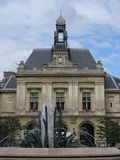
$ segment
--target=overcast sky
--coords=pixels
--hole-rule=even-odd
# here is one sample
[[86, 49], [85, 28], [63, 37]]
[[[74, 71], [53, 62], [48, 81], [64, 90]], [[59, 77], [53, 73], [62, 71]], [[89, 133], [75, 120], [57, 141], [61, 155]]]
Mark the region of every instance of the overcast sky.
[[53, 32], [54, 34], [56, 20], [60, 14], [60, 10], [62, 10], [62, 15], [66, 21], [68, 34], [69, 43], [69, 47], [86, 48], [90, 50], [96, 61], [101, 60], [103, 64], [105, 69], [108, 73], [118, 77], [120, 77], [120, 0], [0, 0], [0, 80], [2, 77], [2, 72], [10, 70], [15, 71], [18, 65], [21, 60], [26, 60], [34, 48], [51, 48], [53, 44]]

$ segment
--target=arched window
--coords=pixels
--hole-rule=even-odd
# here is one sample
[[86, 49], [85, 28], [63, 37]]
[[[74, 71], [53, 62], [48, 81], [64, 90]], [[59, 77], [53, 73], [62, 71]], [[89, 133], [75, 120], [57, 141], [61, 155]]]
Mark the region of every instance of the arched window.
[[63, 42], [63, 36], [64, 38], [63, 33], [64, 32], [59, 32], [58, 35], [58, 40], [59, 42]]
[[26, 131], [28, 132], [34, 129], [38, 128], [38, 125], [36, 121], [33, 121], [29, 122], [26, 126]]
[[60, 122], [56, 123], [56, 131], [60, 131], [58, 130], [65, 132], [69, 131], [68, 130], [68, 126], [67, 128], [66, 123], [65, 125], [63, 121], [60, 125], [59, 123]]
[[83, 123], [80, 127], [80, 138], [81, 144], [88, 146], [94, 146], [95, 142], [94, 133], [94, 128], [92, 124], [88, 122]]

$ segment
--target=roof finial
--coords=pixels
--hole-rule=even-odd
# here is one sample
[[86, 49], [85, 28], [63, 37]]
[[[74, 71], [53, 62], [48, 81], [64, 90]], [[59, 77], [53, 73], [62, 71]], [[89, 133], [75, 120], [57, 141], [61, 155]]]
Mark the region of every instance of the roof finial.
[[62, 16], [62, 10], [60, 10], [60, 16]]
[[65, 21], [63, 17], [62, 16], [62, 10], [60, 10], [60, 15], [56, 21], [56, 24], [59, 25], [65, 25]]

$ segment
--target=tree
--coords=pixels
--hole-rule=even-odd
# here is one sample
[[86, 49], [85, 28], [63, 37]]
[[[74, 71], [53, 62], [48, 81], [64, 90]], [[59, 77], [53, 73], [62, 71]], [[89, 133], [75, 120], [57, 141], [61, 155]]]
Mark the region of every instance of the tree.
[[21, 125], [19, 119], [18, 118], [9, 116], [10, 117], [5, 118], [1, 118], [0, 121], [0, 140], [4, 138], [5, 137], [18, 129], [21, 129]]
[[107, 146], [109, 145], [111, 146], [115, 146], [116, 141], [117, 142], [120, 142], [120, 128], [119, 123], [118, 121], [114, 121], [111, 119], [107, 117], [99, 120], [98, 119], [99, 125], [97, 126], [98, 128], [97, 133], [99, 138], [103, 140], [106, 140]]

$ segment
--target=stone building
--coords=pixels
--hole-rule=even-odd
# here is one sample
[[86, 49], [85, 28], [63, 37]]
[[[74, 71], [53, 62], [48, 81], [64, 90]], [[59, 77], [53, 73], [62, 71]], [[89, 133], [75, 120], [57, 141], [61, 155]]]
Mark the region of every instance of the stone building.
[[94, 136], [96, 136], [97, 124], [98, 124], [97, 120], [101, 118], [106, 116], [111, 117], [116, 120], [116, 119], [120, 120], [120, 79], [110, 75], [105, 72], [101, 62], [100, 61], [96, 62], [88, 49], [69, 48], [68, 43], [68, 39], [65, 21], [61, 15], [56, 22], [56, 29], [54, 32], [54, 44], [52, 48], [46, 49], [34, 49], [29, 57], [26, 62], [21, 61], [18, 67], [17, 73], [9, 72], [4, 72], [4, 77], [0, 84], [0, 116], [2, 117], [10, 115], [17, 116], [20, 120], [22, 125], [25, 125], [27, 129], [32, 127], [36, 124], [38, 116], [38, 111], [41, 111], [43, 106], [48, 106], [52, 105], [54, 109], [56, 105], [59, 109], [61, 106], [63, 113], [63, 123], [68, 130], [72, 132], [73, 130], [77, 132], [82, 128], [86, 128], [88, 132]]

